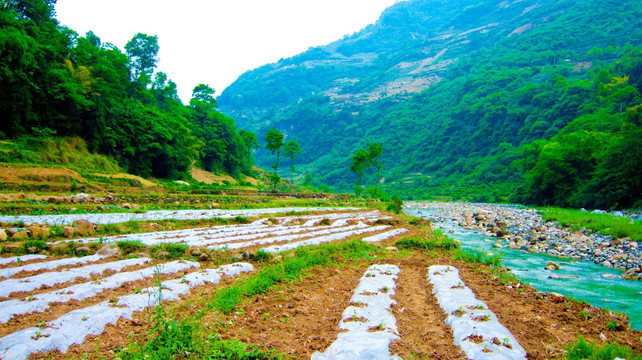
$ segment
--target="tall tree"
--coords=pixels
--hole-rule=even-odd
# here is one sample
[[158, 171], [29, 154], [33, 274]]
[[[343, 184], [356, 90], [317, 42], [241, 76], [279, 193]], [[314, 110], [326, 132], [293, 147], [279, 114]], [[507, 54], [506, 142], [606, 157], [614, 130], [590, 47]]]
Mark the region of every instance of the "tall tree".
[[133, 73], [133, 78], [146, 85], [150, 82], [152, 73], [156, 67], [158, 59], [157, 55], [159, 50], [158, 40], [158, 36], [151, 36], [141, 33], [137, 33], [125, 46], [126, 53], [130, 59]]
[[284, 145], [284, 135], [280, 131], [275, 128], [273, 128], [267, 131], [265, 139], [266, 144], [265, 147], [268, 150], [274, 155], [276, 154], [276, 162], [272, 166], [274, 173], [271, 179], [276, 189], [276, 185], [280, 179], [277, 173], [281, 152]]
[[289, 140], [284, 146], [284, 151], [283, 149], [284, 155], [285, 157], [290, 159], [290, 164], [291, 176], [290, 181], [293, 182], [293, 175], [295, 168], [293, 164], [295, 159], [298, 157], [301, 152], [301, 150], [299, 144], [294, 140]]

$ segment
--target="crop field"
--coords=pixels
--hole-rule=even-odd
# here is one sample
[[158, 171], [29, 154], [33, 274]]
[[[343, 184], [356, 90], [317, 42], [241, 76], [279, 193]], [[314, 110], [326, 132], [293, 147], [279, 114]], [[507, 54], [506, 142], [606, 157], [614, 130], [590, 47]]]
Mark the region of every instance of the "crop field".
[[[67, 239], [47, 238], [46, 249], [34, 254], [3, 254], [0, 260], [0, 359], [148, 359], [376, 359], [421, 358], [452, 359], [541, 359], [565, 357], [566, 347], [579, 339], [616, 341], [639, 351], [640, 332], [629, 330], [625, 316], [553, 294], [539, 292], [510, 275], [500, 266], [456, 259], [457, 243], [430, 229], [430, 224], [379, 210], [348, 208], [276, 208], [255, 210], [177, 211], [139, 214], [123, 213], [90, 218], [93, 224], [172, 219], [230, 218], [243, 217], [244, 222], [225, 225], [195, 226], [182, 229]], [[3, 218], [5, 224], [69, 225], [83, 216], [78, 214]], [[59, 246], [89, 249], [80, 256], [53, 252]]]

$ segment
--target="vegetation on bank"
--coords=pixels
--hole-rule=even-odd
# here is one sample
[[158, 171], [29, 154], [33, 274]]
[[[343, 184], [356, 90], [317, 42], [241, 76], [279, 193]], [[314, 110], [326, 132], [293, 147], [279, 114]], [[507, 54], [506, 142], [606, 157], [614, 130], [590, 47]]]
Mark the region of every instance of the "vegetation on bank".
[[634, 221], [625, 216], [617, 216], [605, 213], [605, 214], [584, 211], [571, 209], [551, 208], [541, 208], [539, 211], [545, 221], [552, 221], [557, 222], [564, 227], [570, 227], [573, 231], [587, 230], [616, 238], [623, 238], [627, 237], [635, 241], [642, 242], [642, 221]]

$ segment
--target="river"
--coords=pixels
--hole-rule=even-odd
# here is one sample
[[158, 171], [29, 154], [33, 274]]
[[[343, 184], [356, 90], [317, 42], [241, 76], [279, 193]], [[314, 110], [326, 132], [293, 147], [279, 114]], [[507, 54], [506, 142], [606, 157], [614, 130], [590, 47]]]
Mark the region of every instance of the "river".
[[[433, 221], [433, 229], [441, 230], [448, 236], [461, 242], [461, 246], [463, 250], [473, 249], [502, 255], [503, 265], [509, 268], [521, 280], [544, 292], [550, 291], [572, 297], [578, 300], [585, 301], [592, 305], [622, 312], [628, 315], [631, 327], [636, 330], [642, 330], [642, 282], [625, 280], [618, 277], [623, 274], [620, 270], [607, 268], [587, 261], [566, 259], [543, 254], [529, 253], [523, 251], [504, 248], [500, 249], [494, 248], [493, 243], [498, 239], [486, 236], [483, 232], [464, 228], [449, 220], [447, 214], [438, 213], [437, 210], [408, 206], [403, 208], [406, 214], [431, 220]], [[560, 270], [554, 272], [544, 269], [547, 261], [553, 261], [560, 265]], [[551, 279], [550, 275], [557, 275], [560, 279]], [[435, 222], [439, 217], [443, 217], [441, 222]]]

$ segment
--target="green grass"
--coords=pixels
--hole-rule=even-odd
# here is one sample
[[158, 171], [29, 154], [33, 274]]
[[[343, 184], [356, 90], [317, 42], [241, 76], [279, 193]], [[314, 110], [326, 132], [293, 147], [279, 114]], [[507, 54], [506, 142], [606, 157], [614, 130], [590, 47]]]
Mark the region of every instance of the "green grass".
[[118, 247], [123, 254], [124, 255], [128, 255], [135, 252], [144, 251], [146, 247], [147, 246], [137, 240], [133, 241], [131, 240], [127, 240], [129, 241], [119, 241], [116, 243]]
[[163, 243], [159, 244], [150, 246], [150, 255], [154, 258], [171, 259], [175, 260], [184, 257], [190, 245], [185, 244], [173, 243]]
[[568, 227], [575, 231], [585, 228], [597, 233], [604, 235], [609, 235], [618, 238], [628, 237], [635, 241], [642, 242], [642, 221], [634, 222], [630, 219], [626, 217], [619, 217], [608, 214], [597, 214], [576, 210], [556, 208], [544, 208], [539, 210], [544, 220], [558, 222], [561, 226]]
[[467, 262], [480, 263], [492, 266], [500, 266], [502, 261], [501, 255], [497, 254], [487, 253], [482, 251], [474, 250], [460, 250], [462, 249], [456, 251], [453, 257], [456, 260], [462, 260]]
[[321, 265], [325, 266], [336, 265], [344, 261], [353, 262], [364, 259], [372, 259], [373, 255], [382, 251], [379, 247], [358, 241], [353, 241], [339, 244], [329, 244], [312, 247], [300, 248], [294, 252], [294, 257], [286, 257], [282, 263], [272, 265], [262, 268], [257, 274], [237, 282], [234, 286], [219, 290], [209, 305], [209, 307], [228, 313], [230, 313], [246, 299], [258, 294], [266, 293], [274, 286], [280, 283], [293, 281], [303, 275], [305, 271]]
[[96, 172], [109, 173], [120, 173], [124, 171], [115, 160], [103, 155], [93, 154], [89, 152], [85, 141], [78, 137], [51, 137], [39, 138], [28, 136], [24, 136], [11, 141], [3, 141], [0, 145], [0, 162], [19, 164], [31, 164], [35, 166], [52, 165], [58, 165], [78, 171], [80, 173], [92, 173]]
[[617, 357], [629, 360], [642, 360], [642, 356], [638, 355], [631, 349], [625, 346], [620, 345], [616, 343], [610, 343], [602, 345], [596, 344], [592, 341], [586, 341], [581, 335], [576, 341], [567, 347], [566, 360], [611, 360]]
[[429, 250], [450, 250], [459, 249], [460, 243], [445, 236], [439, 230], [433, 231], [433, 235], [427, 238], [419, 237], [409, 237], [403, 238], [394, 243], [399, 249], [415, 249], [419, 248]]

